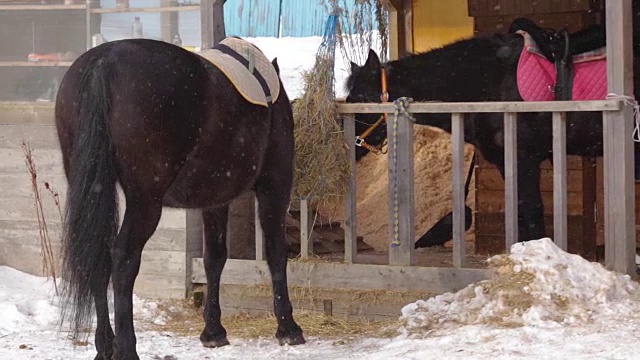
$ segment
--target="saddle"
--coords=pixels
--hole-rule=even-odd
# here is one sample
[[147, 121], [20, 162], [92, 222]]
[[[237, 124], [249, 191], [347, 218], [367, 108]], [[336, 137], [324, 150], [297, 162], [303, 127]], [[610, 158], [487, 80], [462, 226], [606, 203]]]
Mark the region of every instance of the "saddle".
[[234, 36], [230, 36], [224, 39], [210, 49], [203, 50], [197, 53], [215, 66], [226, 76], [238, 91], [248, 102], [269, 108], [279, 98], [280, 80], [276, 70], [263, 52], [250, 42]]
[[[525, 37], [525, 51], [537, 51], [553, 64], [555, 69], [555, 78], [552, 86], [555, 100], [572, 100], [574, 97], [575, 63], [604, 59], [606, 42], [604, 29], [598, 25], [590, 26], [571, 35], [565, 27], [555, 31], [541, 28], [532, 20], [525, 18], [519, 18], [514, 20], [509, 29], [509, 33], [519, 33]], [[521, 56], [520, 62], [524, 61]]]

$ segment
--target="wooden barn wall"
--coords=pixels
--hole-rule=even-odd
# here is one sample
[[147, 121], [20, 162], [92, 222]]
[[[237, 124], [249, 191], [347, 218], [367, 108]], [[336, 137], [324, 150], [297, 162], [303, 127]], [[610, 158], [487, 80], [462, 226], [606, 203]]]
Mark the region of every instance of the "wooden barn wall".
[[[30, 177], [27, 171], [22, 146], [23, 139], [31, 146], [38, 175], [38, 184], [50, 238], [55, 252], [56, 268], [60, 269], [59, 257], [61, 220], [52, 195], [44, 188], [44, 182], [48, 182], [59, 195], [62, 202], [66, 196], [66, 178], [64, 174], [61, 155], [53, 121], [53, 107], [49, 104], [30, 106], [33, 110], [25, 111], [0, 107], [0, 181], [0, 265], [6, 265], [34, 275], [42, 275], [42, 262], [39, 229]], [[184, 298], [191, 277], [186, 275], [187, 265], [191, 263], [191, 258], [201, 256], [200, 252], [193, 253], [187, 246], [185, 238], [185, 211], [165, 208], [158, 228], [144, 250], [141, 269], [135, 285], [135, 292], [142, 296], [162, 298]], [[124, 213], [124, 198], [120, 192], [121, 219]]]
[[413, 52], [421, 52], [436, 48], [460, 39], [473, 35], [473, 19], [467, 16], [467, 0], [451, 0], [447, 1], [437, 0], [414, 0], [412, 9], [413, 13]]

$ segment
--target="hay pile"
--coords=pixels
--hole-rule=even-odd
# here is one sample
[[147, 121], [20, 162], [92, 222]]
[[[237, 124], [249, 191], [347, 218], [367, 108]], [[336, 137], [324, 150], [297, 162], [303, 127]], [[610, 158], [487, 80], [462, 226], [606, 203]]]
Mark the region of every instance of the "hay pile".
[[523, 326], [540, 327], [578, 326], [616, 319], [622, 321], [640, 311], [640, 286], [626, 275], [621, 275], [608, 270], [598, 263], [592, 263], [577, 255], [567, 253], [558, 248], [549, 238], [512, 245], [511, 255], [497, 255], [489, 260], [490, 267], [496, 271], [492, 279], [471, 285], [456, 293], [448, 293], [407, 305], [402, 309], [403, 333], [409, 336], [424, 336], [438, 330], [454, 329], [462, 325], [491, 325], [495, 327], [519, 327]]
[[[423, 126], [414, 126], [415, 196], [415, 228], [416, 240], [432, 227], [440, 219], [452, 210], [452, 152], [450, 135], [440, 130]], [[364, 241], [379, 251], [388, 251], [388, 160], [388, 155], [369, 154], [359, 161], [356, 172], [357, 202], [357, 233], [364, 237]], [[325, 217], [340, 221], [344, 219], [344, 201], [336, 201], [322, 207], [319, 211]], [[473, 179], [466, 203], [473, 209], [475, 208], [475, 180]], [[473, 149], [472, 145], [465, 145], [465, 177], [471, 160]], [[472, 243], [475, 238], [472, 228], [467, 234], [467, 242]], [[419, 249], [423, 253], [429, 249]]]
[[293, 195], [293, 200], [308, 199], [322, 203], [329, 199], [343, 196], [346, 189], [346, 184], [349, 174], [349, 167], [343, 132], [338, 121], [337, 107], [333, 90], [333, 60], [317, 56], [314, 67], [310, 70], [303, 73], [304, 89], [304, 95], [293, 104], [295, 149], [295, 171]]

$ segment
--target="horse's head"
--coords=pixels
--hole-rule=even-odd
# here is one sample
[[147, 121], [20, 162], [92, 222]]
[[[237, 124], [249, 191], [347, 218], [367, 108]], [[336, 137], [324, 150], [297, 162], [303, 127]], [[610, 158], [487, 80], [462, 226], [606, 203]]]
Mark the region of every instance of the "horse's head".
[[[386, 79], [386, 71], [377, 54], [372, 50], [370, 50], [365, 64], [360, 66], [351, 61], [350, 74], [346, 82], [346, 87], [348, 94], [346, 101], [350, 103], [371, 103], [384, 101], [388, 101], [388, 97]], [[358, 160], [368, 153], [371, 149], [374, 151], [379, 151], [386, 137], [386, 125], [384, 121], [380, 121], [380, 114], [356, 114], [355, 132], [361, 145], [356, 147], [356, 160]]]

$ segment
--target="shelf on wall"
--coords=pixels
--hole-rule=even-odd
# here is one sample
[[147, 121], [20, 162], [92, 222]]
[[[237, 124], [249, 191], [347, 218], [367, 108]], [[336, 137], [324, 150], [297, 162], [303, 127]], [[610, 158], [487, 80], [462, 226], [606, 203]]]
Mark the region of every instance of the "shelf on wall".
[[12, 10], [16, 11], [25, 10], [86, 10], [86, 4], [69, 5], [59, 4], [54, 5], [0, 5], [0, 11], [7, 11]]
[[158, 7], [131, 8], [97, 8], [89, 10], [92, 13], [103, 13], [101, 14], [110, 13], [114, 13], [149, 12], [176, 12], [195, 11], [199, 11], [202, 7], [199, 5], [191, 5], [187, 6]]
[[71, 66], [72, 62], [70, 61], [44, 61], [40, 62], [22, 61], [0, 61], [0, 67], [66, 67]]

